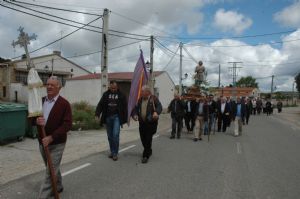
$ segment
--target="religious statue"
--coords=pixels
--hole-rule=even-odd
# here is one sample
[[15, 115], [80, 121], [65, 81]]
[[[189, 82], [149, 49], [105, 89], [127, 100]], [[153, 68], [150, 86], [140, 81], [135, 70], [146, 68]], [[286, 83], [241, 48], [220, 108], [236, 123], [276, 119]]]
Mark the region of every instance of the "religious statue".
[[205, 67], [203, 66], [203, 62], [201, 61], [199, 61], [198, 64], [195, 69], [195, 73], [196, 73], [194, 77], [195, 81], [195, 84], [198, 86], [200, 86], [203, 82], [204, 81]]

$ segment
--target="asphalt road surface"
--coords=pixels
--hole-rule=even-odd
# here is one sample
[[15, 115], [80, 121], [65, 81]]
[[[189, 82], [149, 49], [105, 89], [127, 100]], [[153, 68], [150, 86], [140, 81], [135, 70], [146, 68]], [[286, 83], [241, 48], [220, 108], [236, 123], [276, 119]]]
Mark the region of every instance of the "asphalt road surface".
[[[75, 199], [167, 199], [203, 199], [233, 199], [237, 198], [244, 199], [284, 199], [288, 198], [293, 199], [300, 198], [300, 134], [299, 130], [272, 116], [261, 115], [252, 117], [248, 126], [244, 126], [242, 136], [233, 138], [231, 128], [228, 133], [217, 133], [211, 136], [210, 143], [205, 136], [203, 141], [193, 142], [192, 135], [183, 134], [181, 139], [169, 140], [169, 132], [159, 132], [153, 142], [153, 155], [147, 164], [141, 164], [141, 156], [142, 148], [140, 142], [133, 142], [121, 147], [122, 151], [118, 161], [114, 162], [107, 157], [107, 152], [99, 153], [62, 166], [64, 175], [63, 179], [64, 191], [60, 198]], [[44, 173], [40, 172], [9, 183], [0, 188], [0, 199], [26, 199], [37, 198], [37, 193]]]

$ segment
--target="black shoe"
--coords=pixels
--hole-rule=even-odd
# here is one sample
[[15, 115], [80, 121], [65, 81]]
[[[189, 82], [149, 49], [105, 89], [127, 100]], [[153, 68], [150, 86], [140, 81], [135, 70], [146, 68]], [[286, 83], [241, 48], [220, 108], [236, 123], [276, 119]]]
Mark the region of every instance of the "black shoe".
[[194, 138], [193, 141], [197, 142], [199, 140], [196, 138]]
[[174, 139], [176, 137], [174, 136], [170, 136], [170, 139]]
[[[63, 187], [57, 190], [58, 193], [62, 193], [64, 189]], [[52, 197], [54, 197], [54, 193], [52, 191], [51, 196]]]
[[116, 155], [115, 155], [111, 158], [115, 161], [117, 161], [118, 160], [118, 156]]
[[141, 162], [144, 164], [148, 162], [148, 158], [147, 157], [143, 157]]
[[111, 153], [109, 156], [108, 154], [108, 158], [111, 158], [112, 160], [113, 156]]
[[177, 139], [180, 139], [180, 136], [177, 136]]
[[199, 140], [201, 141], [202, 139], [200, 136]]

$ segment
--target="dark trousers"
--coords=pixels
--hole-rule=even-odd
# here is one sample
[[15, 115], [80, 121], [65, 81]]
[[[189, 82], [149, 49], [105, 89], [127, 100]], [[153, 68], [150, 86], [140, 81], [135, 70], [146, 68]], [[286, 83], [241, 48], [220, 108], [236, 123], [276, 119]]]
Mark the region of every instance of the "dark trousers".
[[187, 112], [184, 119], [185, 119], [185, 125], [188, 131], [193, 131], [195, 124], [195, 120], [193, 114], [191, 112]]
[[247, 113], [246, 116], [246, 124], [248, 124], [250, 116], [250, 113]]
[[156, 133], [157, 129], [157, 123], [148, 123], [140, 122], [139, 125], [139, 131], [142, 144], [144, 148], [143, 155], [143, 157], [145, 157], [149, 158], [152, 154], [152, 138], [155, 133]]
[[222, 131], [225, 132], [226, 130], [226, 128], [228, 125], [229, 116], [228, 116], [224, 114], [219, 114], [218, 119], [218, 131], [219, 131], [221, 130], [221, 126], [222, 126]]
[[175, 136], [177, 133], [177, 137], [180, 137], [181, 136], [181, 132], [183, 124], [183, 118], [181, 117], [173, 117], [172, 120], [172, 129], [171, 136]]

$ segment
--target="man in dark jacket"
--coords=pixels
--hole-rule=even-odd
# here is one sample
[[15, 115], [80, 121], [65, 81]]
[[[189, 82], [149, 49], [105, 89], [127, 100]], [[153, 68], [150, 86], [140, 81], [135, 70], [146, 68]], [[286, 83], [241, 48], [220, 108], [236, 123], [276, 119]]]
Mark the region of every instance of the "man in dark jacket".
[[138, 102], [131, 115], [135, 121], [139, 121], [139, 131], [142, 144], [144, 148], [142, 159], [142, 163], [147, 163], [149, 158], [152, 154], [152, 139], [157, 130], [159, 115], [162, 111], [162, 106], [160, 102], [157, 97], [151, 94], [151, 89], [147, 86], [143, 86], [141, 94], [141, 98], [138, 101]]
[[217, 106], [218, 110], [218, 132], [220, 132], [222, 126], [222, 131], [225, 132], [229, 122], [228, 122], [230, 119], [230, 112], [231, 112], [229, 103], [226, 103], [226, 98], [222, 97], [221, 96], [221, 101], [219, 101]]
[[241, 102], [241, 100], [238, 96], [237, 101], [237, 103], [233, 106], [232, 110], [233, 114], [234, 126], [234, 134], [235, 136], [242, 135], [242, 127], [243, 121], [242, 123], [242, 118], [244, 118], [246, 109], [245, 104]]
[[192, 133], [194, 129], [195, 123], [195, 112], [197, 103], [196, 102], [194, 99], [188, 99], [185, 104], [185, 114], [184, 119], [185, 121], [185, 125], [187, 129], [188, 133]]
[[172, 128], [171, 135], [170, 139], [174, 139], [176, 134], [177, 134], [177, 138], [180, 139], [182, 127], [183, 125], [183, 118], [185, 114], [185, 105], [178, 94], [174, 94], [174, 98], [170, 103], [168, 107], [168, 112], [171, 113], [172, 123]]
[[206, 100], [204, 96], [202, 96], [199, 100], [197, 104], [195, 113], [196, 123], [196, 127], [194, 130], [194, 141], [202, 140], [202, 136], [204, 129], [205, 122], [208, 122], [209, 112], [209, 105], [208, 105]]
[[215, 133], [215, 129], [212, 128], [215, 128], [215, 122], [217, 111], [217, 104], [215, 100], [214, 101], [214, 96], [211, 94], [210, 94], [208, 99], [209, 111], [209, 121], [208, 126], [210, 134], [212, 129], [213, 129]]
[[109, 158], [112, 158], [115, 162], [118, 158], [119, 146], [119, 141], [120, 127], [127, 122], [127, 101], [125, 96], [118, 90], [118, 86], [116, 81], [111, 81], [110, 84], [109, 90], [104, 93], [97, 106], [95, 114], [96, 120], [100, 120], [99, 119], [101, 113], [100, 125], [106, 124], [107, 133], [110, 149], [110, 153]]

